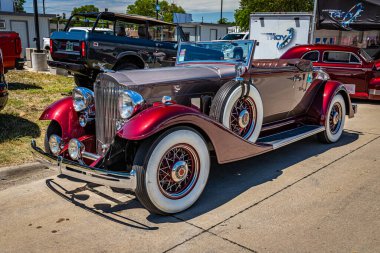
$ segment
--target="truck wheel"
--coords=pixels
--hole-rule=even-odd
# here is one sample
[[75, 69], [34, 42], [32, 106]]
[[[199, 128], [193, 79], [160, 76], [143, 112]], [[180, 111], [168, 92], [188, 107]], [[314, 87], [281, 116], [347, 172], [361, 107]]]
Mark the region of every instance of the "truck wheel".
[[210, 168], [210, 158], [206, 143], [200, 134], [191, 128], [185, 127], [178, 127], [167, 131], [154, 140], [148, 139], [140, 146], [135, 157], [133, 169], [136, 171], [137, 181], [136, 196], [140, 201], [150, 212], [165, 215], [180, 212], [190, 207], [197, 201], [204, 189], [207, 182]]
[[329, 108], [327, 112], [325, 123], [325, 131], [318, 134], [318, 138], [321, 142], [326, 143], [332, 143], [337, 142], [340, 138], [343, 132], [345, 122], [345, 118], [346, 112], [345, 102], [341, 94], [335, 95], [330, 104]]
[[217, 92], [212, 102], [210, 112], [210, 117], [219, 122], [236, 134], [253, 143], [256, 141], [261, 131], [263, 119], [263, 106], [261, 97], [257, 89], [252, 85], [249, 86], [249, 90], [247, 95], [242, 97], [243, 88], [242, 84], [233, 80], [224, 84]]
[[137, 65], [131, 62], [124, 62], [117, 64], [114, 68], [115, 71], [126, 70], [140, 69]]
[[61, 137], [62, 135], [62, 131], [60, 125], [55, 121], [51, 121], [45, 133], [44, 142], [44, 147], [46, 152], [51, 154], [51, 151], [49, 145], [49, 139], [52, 134], [53, 134], [57, 135]]
[[74, 77], [75, 84], [79, 87], [86, 87], [91, 89], [92, 91], [93, 87], [93, 81], [89, 78], [87, 76], [79, 75], [75, 74]]

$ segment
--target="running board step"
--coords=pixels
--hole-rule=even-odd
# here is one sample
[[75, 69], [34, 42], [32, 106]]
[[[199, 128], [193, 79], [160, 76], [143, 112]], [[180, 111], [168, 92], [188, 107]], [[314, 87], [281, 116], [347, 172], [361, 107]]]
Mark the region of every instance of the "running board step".
[[300, 140], [311, 136], [324, 131], [326, 127], [322, 126], [308, 125], [304, 125], [304, 126], [293, 129], [276, 134], [264, 137], [257, 140], [256, 144], [261, 145], [259, 144], [272, 145], [273, 149], [277, 149]]

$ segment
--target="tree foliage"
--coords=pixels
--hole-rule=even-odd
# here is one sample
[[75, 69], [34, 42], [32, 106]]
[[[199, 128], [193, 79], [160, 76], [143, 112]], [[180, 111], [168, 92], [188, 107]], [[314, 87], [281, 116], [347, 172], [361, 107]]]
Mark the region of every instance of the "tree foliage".
[[[136, 0], [134, 4], [128, 5], [127, 9], [127, 13], [132, 14], [142, 15], [144, 16], [155, 17], [156, 15], [156, 1], [154, 0]], [[159, 13], [163, 20], [167, 22], [173, 22], [173, 13], [185, 13], [185, 10], [180, 6], [173, 3], [170, 4], [170, 3], [165, 0], [160, 0], [159, 3], [160, 9]]]
[[18, 13], [25, 13], [24, 6], [24, 5], [26, 1], [27, 0], [17, 0], [15, 1], [14, 2], [14, 11]]
[[245, 30], [249, 30], [250, 14], [254, 12], [309, 12], [313, 10], [313, 0], [240, 0], [240, 7], [235, 12], [235, 16], [236, 24]]
[[95, 12], [99, 12], [99, 10], [96, 6], [92, 5], [83, 5], [85, 6], [77, 7], [79, 8], [75, 7], [74, 7], [71, 13], [73, 14], [71, 15], [81, 13]]

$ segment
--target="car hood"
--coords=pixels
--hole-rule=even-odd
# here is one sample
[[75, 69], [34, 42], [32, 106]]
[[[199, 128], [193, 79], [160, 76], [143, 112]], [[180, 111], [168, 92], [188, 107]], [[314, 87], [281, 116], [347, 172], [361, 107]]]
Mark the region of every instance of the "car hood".
[[180, 84], [183, 82], [194, 80], [206, 80], [215, 81], [227, 78], [234, 77], [236, 74], [234, 65], [205, 65], [191, 65], [171, 67], [137, 70], [126, 70], [113, 73], [106, 73], [118, 83], [122, 85], [129, 86], [156, 85], [173, 83]]

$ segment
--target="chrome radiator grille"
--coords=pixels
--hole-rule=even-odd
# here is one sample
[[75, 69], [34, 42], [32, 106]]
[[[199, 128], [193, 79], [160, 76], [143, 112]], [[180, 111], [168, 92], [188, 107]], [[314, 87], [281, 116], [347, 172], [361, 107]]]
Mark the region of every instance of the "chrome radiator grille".
[[100, 156], [104, 154], [103, 150], [102, 145], [109, 145], [112, 141], [115, 136], [116, 130], [116, 122], [119, 117], [118, 108], [118, 97], [122, 89], [120, 85], [111, 81], [102, 78], [101, 80], [97, 80], [94, 85], [95, 104], [96, 118], [96, 142], [97, 152]]

